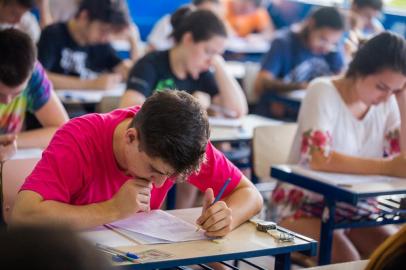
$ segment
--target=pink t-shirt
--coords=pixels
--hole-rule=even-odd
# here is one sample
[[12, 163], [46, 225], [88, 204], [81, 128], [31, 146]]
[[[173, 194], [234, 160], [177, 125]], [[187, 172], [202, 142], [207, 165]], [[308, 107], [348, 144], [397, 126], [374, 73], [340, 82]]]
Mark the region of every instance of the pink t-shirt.
[[[44, 152], [41, 159], [33, 171], [27, 178], [21, 189], [34, 191], [42, 196], [44, 200], [52, 200], [74, 205], [83, 205], [105, 201], [111, 198], [130, 177], [125, 175], [118, 167], [113, 152], [113, 134], [117, 125], [127, 118], [133, 117], [138, 111], [139, 107], [117, 110], [106, 114], [91, 114], [73, 119], [57, 131], [50, 144]], [[232, 179], [223, 196], [227, 196], [238, 184], [242, 176], [241, 172], [216, 149], [212, 144], [208, 143], [206, 151], [207, 160], [202, 166], [200, 172], [189, 177], [189, 182], [204, 192], [209, 187], [213, 188], [215, 195], [219, 192], [225, 180], [230, 177]], [[168, 179], [161, 188], [153, 187], [151, 197], [151, 209], [159, 209], [168, 191], [174, 184], [174, 180]]]

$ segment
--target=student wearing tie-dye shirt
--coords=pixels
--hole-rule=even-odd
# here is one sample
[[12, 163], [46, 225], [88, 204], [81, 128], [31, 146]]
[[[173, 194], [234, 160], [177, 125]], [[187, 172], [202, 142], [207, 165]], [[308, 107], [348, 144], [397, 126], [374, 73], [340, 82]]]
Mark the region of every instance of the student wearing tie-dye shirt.
[[[29, 36], [18, 30], [12, 29], [0, 31], [0, 144], [0, 161], [3, 161], [11, 157], [15, 151], [17, 142], [19, 147], [46, 147], [56, 129], [68, 120], [66, 112], [55, 94], [42, 66], [36, 60], [36, 48]], [[27, 111], [33, 113], [44, 128], [25, 132], [21, 132], [23, 127], [24, 118]], [[18, 132], [18, 139], [16, 135]]]

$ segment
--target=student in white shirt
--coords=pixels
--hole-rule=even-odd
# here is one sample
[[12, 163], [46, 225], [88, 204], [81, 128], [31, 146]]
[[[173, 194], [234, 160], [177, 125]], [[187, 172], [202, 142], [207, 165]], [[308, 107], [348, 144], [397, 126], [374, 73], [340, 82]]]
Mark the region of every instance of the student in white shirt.
[[[290, 163], [300, 163], [316, 170], [331, 172], [358, 174], [373, 174], [406, 177], [406, 42], [403, 38], [388, 32], [383, 32], [370, 40], [357, 52], [345, 75], [337, 78], [319, 78], [311, 82], [299, 113], [298, 129], [290, 155]], [[286, 184], [279, 184], [273, 192], [271, 206], [273, 212], [280, 220], [280, 225], [315, 239], [319, 239], [321, 213], [314, 207], [314, 203], [323, 202], [320, 196]], [[356, 260], [368, 257], [379, 244], [395, 231], [395, 227], [377, 227], [334, 231], [332, 262]]]

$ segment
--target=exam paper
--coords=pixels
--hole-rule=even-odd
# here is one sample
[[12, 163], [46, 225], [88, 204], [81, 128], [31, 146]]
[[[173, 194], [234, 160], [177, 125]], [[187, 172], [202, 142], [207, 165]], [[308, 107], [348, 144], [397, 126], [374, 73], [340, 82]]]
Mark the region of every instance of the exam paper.
[[300, 166], [295, 165], [290, 167], [292, 172], [323, 182], [334, 185], [352, 185], [357, 184], [380, 183], [393, 183], [397, 181], [405, 181], [406, 179], [399, 178], [386, 176], [374, 175], [358, 175], [350, 174], [330, 173], [314, 171]]
[[196, 232], [196, 227], [192, 224], [189, 223], [162, 210], [155, 210], [148, 212], [143, 212], [137, 213], [130, 217], [110, 224], [114, 227], [145, 235], [147, 236], [164, 240], [171, 242], [178, 242], [198, 240], [207, 239], [207, 238], [202, 231]]

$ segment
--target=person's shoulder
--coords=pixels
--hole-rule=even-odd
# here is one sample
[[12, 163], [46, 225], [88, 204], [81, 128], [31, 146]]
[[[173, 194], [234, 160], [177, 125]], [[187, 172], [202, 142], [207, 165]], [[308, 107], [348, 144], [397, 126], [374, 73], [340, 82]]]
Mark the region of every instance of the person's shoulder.
[[327, 102], [328, 101], [333, 100], [335, 103], [337, 96], [337, 90], [333, 83], [333, 81], [331, 77], [320, 77], [311, 81], [307, 89], [306, 98], [304, 99], [313, 101], [316, 100], [320, 101], [322, 100]]
[[152, 51], [143, 56], [142, 58], [138, 60], [137, 65], [142, 65], [140, 66], [147, 64], [159, 67], [160, 66], [161, 66], [169, 61], [169, 52], [167, 51]]
[[55, 23], [47, 26], [42, 30], [42, 35], [63, 36], [68, 32], [66, 23], [60, 22], [59, 23]]
[[272, 43], [273, 44], [277, 43], [282, 45], [286, 45], [291, 43], [294, 38], [294, 34], [291, 28], [289, 27], [285, 27], [275, 32], [275, 34]]

